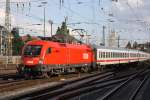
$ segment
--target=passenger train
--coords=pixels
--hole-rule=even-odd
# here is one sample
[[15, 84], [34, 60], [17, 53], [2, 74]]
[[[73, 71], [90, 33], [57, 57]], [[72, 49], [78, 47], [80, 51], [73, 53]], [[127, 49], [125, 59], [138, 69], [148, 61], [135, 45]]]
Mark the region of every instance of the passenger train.
[[136, 62], [148, 60], [150, 58], [150, 54], [140, 51], [136, 50], [125, 49], [121, 48], [123, 49], [118, 48], [120, 49], [116, 48], [118, 49], [112, 48], [107, 48], [97, 47], [96, 50], [97, 50], [96, 53], [97, 57], [96, 55], [96, 61], [98, 65], [107, 65], [116, 64], [127, 63]]
[[106, 48], [99, 46], [90, 46], [86, 44], [76, 44], [62, 43], [50, 41], [40, 40], [35, 40], [27, 43], [24, 47], [22, 51], [22, 55], [21, 60], [22, 58], [22, 63], [19, 65], [18, 70], [19, 73], [25, 75], [41, 75], [44, 73], [48, 74], [46, 75], [58, 74], [66, 72], [83, 71], [88, 71], [92, 69], [93, 68], [97, 68], [102, 66], [111, 65], [126, 64], [135, 62], [139, 62], [143, 61], [148, 60], [150, 59], [150, 54], [140, 51], [137, 50], [121, 49]]

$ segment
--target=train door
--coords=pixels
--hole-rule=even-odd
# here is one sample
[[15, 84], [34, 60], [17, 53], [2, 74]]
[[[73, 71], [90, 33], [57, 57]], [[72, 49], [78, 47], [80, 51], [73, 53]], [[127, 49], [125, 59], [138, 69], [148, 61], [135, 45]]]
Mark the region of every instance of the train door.
[[93, 55], [92, 60], [93, 60], [92, 62], [92, 66], [95, 70], [97, 68], [96, 63], [97, 59], [98, 61], [97, 56], [97, 49], [95, 48], [93, 48], [93, 52], [92, 57]]
[[44, 59], [45, 57], [44, 61], [45, 59], [45, 64], [50, 64], [51, 60], [51, 58], [50, 60], [51, 56], [52, 48], [50, 47], [48, 47], [46, 51], [45, 55]]

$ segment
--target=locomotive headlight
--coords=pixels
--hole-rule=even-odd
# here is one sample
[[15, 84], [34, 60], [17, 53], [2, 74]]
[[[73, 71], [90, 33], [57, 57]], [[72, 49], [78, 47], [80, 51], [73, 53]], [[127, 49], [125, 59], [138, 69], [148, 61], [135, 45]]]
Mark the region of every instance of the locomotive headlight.
[[39, 64], [43, 64], [43, 59], [40, 58], [39, 60]]

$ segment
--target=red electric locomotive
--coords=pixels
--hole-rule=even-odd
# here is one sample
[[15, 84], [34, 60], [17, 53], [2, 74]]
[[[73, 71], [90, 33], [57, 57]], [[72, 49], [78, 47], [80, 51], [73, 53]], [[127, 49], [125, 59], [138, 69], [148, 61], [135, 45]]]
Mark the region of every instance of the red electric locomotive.
[[55, 42], [49, 41], [39, 40], [35, 40], [29, 42], [24, 46], [22, 54], [22, 64], [19, 66], [18, 71], [23, 74], [26, 75], [42, 75], [43, 73], [50, 74], [54, 74], [64, 72], [69, 72], [83, 69], [84, 71], [91, 68], [92, 63], [93, 65], [94, 59], [94, 53], [91, 47], [87, 45], [83, 44], [72, 44]]

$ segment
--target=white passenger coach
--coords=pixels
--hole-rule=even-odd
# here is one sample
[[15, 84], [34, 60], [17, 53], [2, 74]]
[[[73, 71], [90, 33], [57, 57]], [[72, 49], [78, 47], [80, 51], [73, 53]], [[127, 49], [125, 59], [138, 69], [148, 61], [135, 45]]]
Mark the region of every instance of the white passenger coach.
[[126, 63], [137, 62], [144, 61], [150, 59], [150, 54], [148, 53], [142, 52], [142, 51], [127, 49], [123, 49], [107, 48], [101, 47], [97, 47], [95, 48], [96, 52], [96, 59], [97, 65], [106, 65], [117, 64]]

